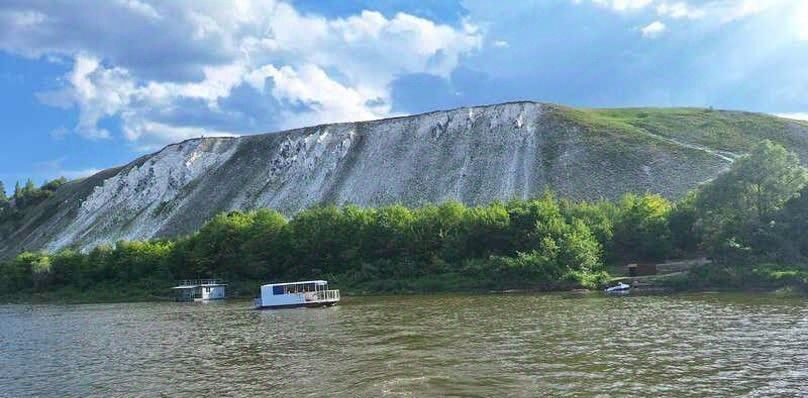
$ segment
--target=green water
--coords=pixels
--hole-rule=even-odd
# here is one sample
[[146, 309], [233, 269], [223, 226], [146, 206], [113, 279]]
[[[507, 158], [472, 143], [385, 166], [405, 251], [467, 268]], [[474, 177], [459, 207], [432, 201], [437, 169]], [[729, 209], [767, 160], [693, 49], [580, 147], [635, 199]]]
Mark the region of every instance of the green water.
[[598, 294], [537, 294], [533, 295], [453, 295], [344, 298], [342, 304], [334, 308], [255, 311], [244, 301], [209, 304], [142, 303], [130, 304], [0, 306], [0, 396], [16, 397], [113, 396], [370, 396], [679, 396], [808, 396], [808, 300], [767, 295], [715, 294], [609, 297]]

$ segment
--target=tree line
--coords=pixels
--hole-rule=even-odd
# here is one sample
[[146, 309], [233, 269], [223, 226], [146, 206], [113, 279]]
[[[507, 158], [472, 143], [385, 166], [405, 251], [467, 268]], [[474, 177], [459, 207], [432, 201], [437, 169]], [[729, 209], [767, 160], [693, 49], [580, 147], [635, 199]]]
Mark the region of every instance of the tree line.
[[607, 280], [606, 265], [701, 255], [713, 256], [717, 263], [749, 268], [762, 262], [778, 264], [802, 264], [808, 255], [808, 236], [802, 233], [808, 225], [808, 174], [795, 155], [778, 145], [764, 140], [710, 183], [705, 183], [675, 203], [655, 194], [628, 194], [615, 201], [576, 202], [547, 193], [537, 198], [468, 206], [455, 201], [413, 208], [397, 205], [374, 208], [323, 206], [305, 210], [288, 219], [272, 209], [218, 214], [192, 236], [142, 241], [124, 241], [97, 247], [85, 254], [69, 248], [56, 253], [23, 253], [0, 266], [0, 290], [15, 292], [38, 291], [66, 287], [90, 289], [101, 284], [116, 286], [131, 285], [159, 294], [176, 280], [197, 277], [221, 277], [249, 293], [260, 282], [324, 278], [377, 291], [406, 289], [415, 280], [436, 291], [459, 286], [474, 288], [535, 288], [552, 289], [576, 286], [595, 287]]
[[2, 181], [0, 181], [0, 224], [12, 220], [20, 219], [25, 210], [40, 203], [54, 194], [59, 187], [68, 182], [63, 176], [59, 178], [45, 182], [38, 188], [30, 178], [23, 184], [16, 182], [11, 198], [7, 196], [6, 189]]

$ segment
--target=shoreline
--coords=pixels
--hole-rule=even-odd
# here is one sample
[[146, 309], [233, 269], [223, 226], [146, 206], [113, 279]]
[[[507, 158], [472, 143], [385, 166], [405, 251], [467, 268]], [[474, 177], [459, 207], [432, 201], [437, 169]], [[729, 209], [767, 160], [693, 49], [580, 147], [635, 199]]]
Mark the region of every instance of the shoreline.
[[[73, 305], [96, 304], [152, 303], [176, 302], [171, 296], [160, 296], [154, 295], [109, 297], [99, 298], [81, 298], [69, 295], [35, 293], [33, 294], [18, 294], [7, 296], [0, 296], [0, 305]], [[563, 293], [579, 295], [601, 294], [605, 296], [614, 296], [607, 294], [600, 289], [572, 288], [570, 289], [500, 289], [496, 290], [476, 289], [424, 291], [416, 291], [362, 292], [349, 290], [342, 294], [343, 297], [419, 296], [443, 295], [450, 294], [487, 295], [525, 295], [551, 293]], [[624, 296], [638, 296], [671, 295], [694, 293], [737, 293], [770, 294], [792, 296], [808, 297], [808, 293], [790, 285], [776, 287], [751, 286], [740, 288], [734, 288], [718, 286], [705, 286], [695, 289], [679, 289], [667, 286], [636, 288]], [[255, 297], [248, 295], [227, 296], [226, 300], [241, 301], [249, 301]]]

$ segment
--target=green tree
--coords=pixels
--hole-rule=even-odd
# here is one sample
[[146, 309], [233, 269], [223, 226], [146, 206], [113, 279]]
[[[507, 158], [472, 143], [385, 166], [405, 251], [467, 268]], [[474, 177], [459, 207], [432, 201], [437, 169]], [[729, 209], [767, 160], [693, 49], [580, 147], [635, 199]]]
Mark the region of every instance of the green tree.
[[698, 218], [695, 202], [697, 195], [697, 191], [692, 191], [683, 198], [678, 201], [674, 206], [668, 217], [668, 224], [670, 229], [672, 249], [676, 251], [676, 255], [680, 257], [689, 255], [698, 251], [701, 242], [696, 222]]
[[608, 250], [611, 245], [614, 232], [614, 223], [619, 219], [620, 210], [616, 204], [610, 201], [602, 200], [595, 202], [574, 202], [568, 199], [560, 200], [561, 210], [568, 222], [572, 222], [576, 219], [580, 220], [586, 224], [604, 250]]
[[602, 270], [601, 251], [601, 246], [587, 225], [582, 220], [574, 219], [570, 225], [567, 231], [564, 233], [559, 253], [559, 262], [567, 268], [567, 272], [593, 272]]
[[64, 177], [59, 177], [59, 178], [49, 181], [45, 182], [40, 189], [44, 190], [54, 192], [61, 186], [67, 183], [69, 181]]
[[5, 187], [2, 181], [0, 181], [0, 223], [4, 220], [6, 214], [10, 203], [5, 191]]
[[52, 196], [55, 190], [67, 180], [63, 178], [61, 178], [48, 182], [42, 186], [44, 188], [37, 188], [31, 179], [27, 179], [25, 185], [21, 187], [18, 181], [15, 185], [13, 200], [15, 208], [19, 210], [23, 210], [28, 207], [33, 206]]
[[466, 257], [487, 257], [491, 255], [506, 253], [508, 242], [507, 232], [510, 226], [510, 218], [506, 208], [503, 204], [496, 202], [486, 206], [479, 206], [469, 209], [464, 227], [465, 242], [462, 249]]
[[796, 154], [788, 151], [782, 146], [767, 140], [756, 145], [749, 154], [737, 160], [729, 171], [719, 176], [710, 184], [706, 185], [699, 195], [696, 206], [703, 212], [718, 212], [736, 219], [750, 219], [759, 220], [765, 215], [779, 209], [802, 189], [808, 180], [808, 174]]
[[284, 271], [284, 265], [287, 254], [283, 234], [287, 221], [279, 212], [263, 209], [256, 212], [252, 226], [246, 231], [247, 240], [242, 247], [248, 258], [244, 268], [245, 275], [250, 278], [270, 280], [277, 280]]
[[754, 243], [749, 240], [755, 230], [759, 230], [785, 203], [799, 194], [808, 181], [808, 171], [801, 165], [797, 155], [770, 141], [763, 141], [755, 146], [749, 154], [737, 160], [729, 170], [701, 188], [694, 201], [694, 208], [697, 214], [696, 226], [708, 249], [716, 256], [726, 256], [735, 253], [747, 252]]
[[672, 208], [671, 203], [659, 195], [646, 194], [641, 196], [633, 194], [626, 194], [618, 204], [618, 212], [614, 227], [613, 240], [611, 247], [610, 260], [657, 260], [664, 259], [670, 252], [671, 247], [668, 220], [668, 216]]
[[28, 194], [35, 191], [37, 189], [32, 179], [28, 178], [30, 179], [27, 179], [25, 184], [22, 190], [23, 195]]
[[246, 257], [242, 250], [242, 246], [247, 240], [247, 234], [254, 221], [254, 213], [245, 213], [237, 211], [219, 214], [203, 226], [189, 241], [190, 269], [186, 270], [187, 277], [206, 276], [226, 276], [246, 262]]
[[762, 256], [767, 260], [790, 264], [806, 263], [804, 259], [808, 258], [808, 186], [796, 196], [789, 200], [779, 212], [769, 219], [753, 228], [746, 230], [751, 236], [748, 240], [751, 249], [755, 255]]

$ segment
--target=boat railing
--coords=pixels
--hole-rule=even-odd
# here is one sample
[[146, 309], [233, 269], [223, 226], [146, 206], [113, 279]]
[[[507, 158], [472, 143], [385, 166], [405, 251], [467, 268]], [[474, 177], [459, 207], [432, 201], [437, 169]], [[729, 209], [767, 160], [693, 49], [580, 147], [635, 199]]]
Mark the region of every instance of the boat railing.
[[192, 287], [190, 286], [209, 285], [213, 285], [222, 284], [222, 281], [218, 279], [190, 279], [188, 280], [182, 280], [178, 281], [177, 286], [181, 287], [185, 286]]
[[340, 298], [340, 293], [338, 289], [318, 291], [306, 293], [306, 301], [338, 301]]

